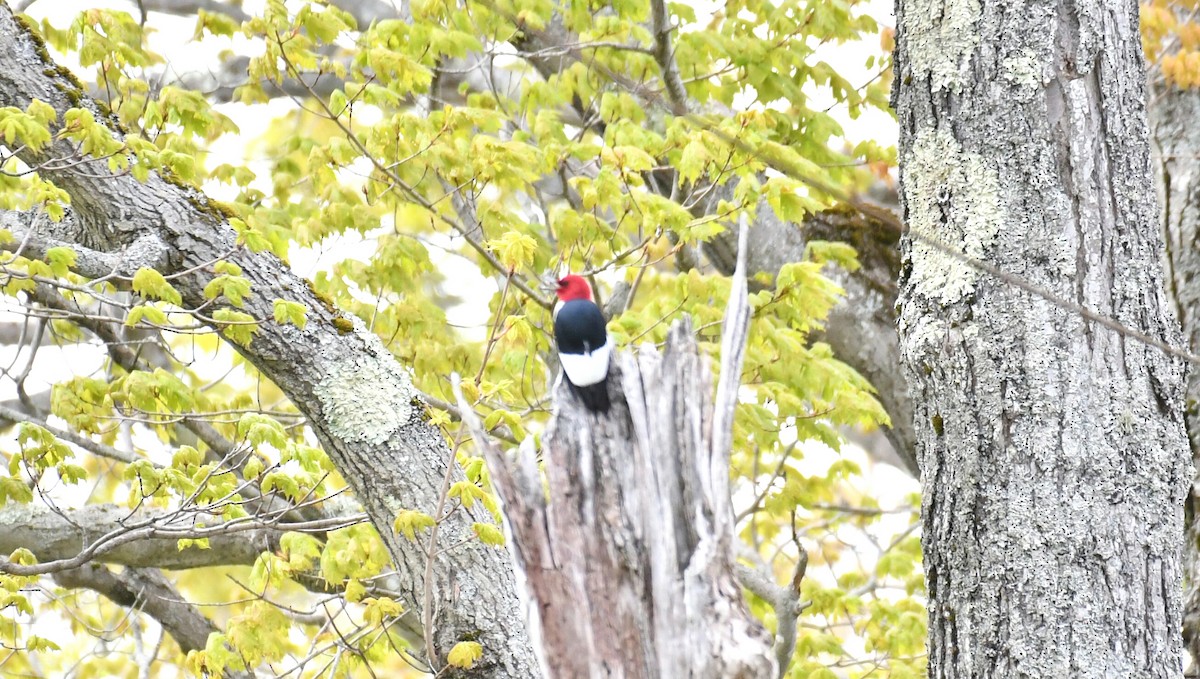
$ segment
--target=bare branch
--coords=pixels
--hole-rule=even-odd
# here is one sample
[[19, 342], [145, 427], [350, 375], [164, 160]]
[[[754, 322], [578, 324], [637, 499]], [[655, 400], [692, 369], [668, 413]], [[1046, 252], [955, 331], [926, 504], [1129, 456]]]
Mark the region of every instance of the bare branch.
[[54, 581], [60, 586], [73, 589], [82, 588], [91, 589], [123, 607], [140, 610], [159, 622], [178, 644], [184, 653], [205, 648], [209, 634], [220, 630], [185, 599], [161, 573], [153, 569], [127, 568], [118, 576], [105, 566], [90, 564], [75, 569], [54, 573]]
[[[166, 85], [171, 85], [203, 93], [208, 100], [215, 103], [227, 103], [239, 100], [237, 89], [252, 84], [248, 75], [249, 57], [240, 56], [225, 60], [213, 67], [179, 72], [169, 67], [159, 73], [149, 76], [148, 80]], [[345, 80], [330, 73], [305, 73], [284, 78], [278, 83], [265, 79], [257, 83], [267, 97], [284, 97], [303, 98], [311, 95], [327, 98], [334, 92], [345, 88]], [[103, 100], [107, 94], [97, 89], [92, 91], [92, 97]], [[350, 60], [342, 59], [348, 67]]]
[[49, 424], [43, 419], [31, 414], [19, 412], [0, 403], [0, 418], [14, 422], [30, 422], [38, 425], [60, 439], [71, 443], [98, 456], [126, 463], [131, 463], [141, 458], [133, 454], [93, 440], [70, 431], [60, 429]]
[[141, 267], [162, 268], [166, 262], [167, 252], [165, 246], [156, 238], [135, 239], [119, 253], [105, 252], [82, 246], [70, 240], [61, 240], [55, 237], [55, 232], [69, 236], [75, 230], [74, 213], [62, 222], [54, 223], [42, 213], [13, 211], [0, 211], [0, 229], [9, 231], [12, 235], [11, 241], [0, 241], [0, 250], [7, 250], [31, 259], [44, 259], [48, 251], [54, 248], [66, 248], [75, 252], [75, 264], [73, 270], [83, 276], [94, 279], [106, 278], [115, 273], [125, 272], [131, 274]]
[[[732, 448], [733, 424], [737, 404], [745, 352], [749, 331], [750, 314], [746, 266], [746, 255], [748, 244], [748, 219], [743, 212], [739, 225], [737, 264], [734, 272], [722, 331], [721, 370], [714, 400], [712, 447], [714, 451], [725, 451], [723, 455], [714, 455], [714, 464], [721, 462], [721, 468], [712, 470], [713, 474], [728, 473], [728, 451]], [[730, 512], [726, 511], [717, 515], [720, 520]]]
[[[126, 371], [144, 370], [152, 367], [148, 361], [158, 354], [144, 349], [136, 351], [130, 348], [121, 333], [123, 329], [119, 324], [119, 318], [109, 322], [84, 314], [76, 301], [68, 300], [47, 287], [40, 285], [29, 293], [33, 299], [44, 306], [63, 312], [71, 316], [73, 322], [98, 337], [105, 345], [110, 357]], [[186, 418], [180, 424], [208, 447], [214, 460], [230, 456], [236, 449], [236, 445], [222, 435], [209, 423], [197, 418]], [[163, 362], [158, 367], [171, 368], [169, 364]]]
[[47, 389], [31, 394], [26, 394], [24, 399], [19, 397], [2, 401], [0, 404], [18, 417], [0, 416], [0, 430], [5, 429], [12, 425], [29, 419], [38, 417], [42, 414], [50, 411], [51, 403], [51, 391]]
[[669, 10], [666, 0], [650, 0], [652, 25], [656, 46], [653, 54], [661, 70], [664, 84], [672, 105], [673, 112], [677, 115], [686, 115], [688, 111], [688, 96], [678, 69], [670, 35], [675, 28], [670, 24]]
[[407, 19], [411, 16], [409, 10], [409, 0], [334, 0], [333, 4], [352, 15], [360, 29], [364, 29], [375, 22], [386, 19]]
[[137, 4], [145, 11], [152, 11], [179, 16], [195, 15], [202, 10], [207, 12], [223, 14], [239, 22], [249, 19], [250, 15], [243, 10], [240, 6], [214, 0], [137, 0]]
[[773, 649], [780, 672], [779, 677], [785, 676], [796, 642], [798, 617], [806, 606], [800, 602], [800, 588], [808, 565], [808, 553], [797, 543], [800, 552], [790, 582], [785, 586], [776, 585], [769, 573], [739, 563], [736, 568], [739, 581], [745, 588], [771, 605], [776, 615], [776, 631]]
[[[29, 317], [20, 320], [8, 322], [0, 322], [0, 345], [15, 345], [20, 347], [30, 346], [31, 332]], [[40, 345], [54, 344], [56, 339], [48, 333], [43, 333], [39, 340]]]
[[[28, 548], [40, 562], [35, 566], [22, 566], [0, 559], [0, 571], [18, 574], [35, 575], [74, 568], [93, 561], [134, 567], [183, 569], [222, 565], [251, 565], [261, 552], [276, 549], [283, 532], [297, 528], [297, 524], [270, 524], [252, 520], [234, 524], [216, 523], [209, 528], [194, 528], [191, 523], [180, 523], [185, 513], [150, 510], [131, 511], [114, 505], [87, 505], [79, 509], [58, 513], [43, 505], [10, 503], [0, 509], [0, 554], [10, 554], [18, 548]], [[179, 538], [198, 538], [208, 533], [211, 549], [190, 548], [179, 550]], [[355, 516], [338, 519], [343, 524], [352, 522]]]

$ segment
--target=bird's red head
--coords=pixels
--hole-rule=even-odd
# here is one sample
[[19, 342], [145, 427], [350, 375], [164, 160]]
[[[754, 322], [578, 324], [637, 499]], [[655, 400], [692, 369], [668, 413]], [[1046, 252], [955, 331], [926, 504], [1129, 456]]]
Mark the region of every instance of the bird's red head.
[[568, 275], [558, 280], [557, 285], [556, 293], [559, 299], [564, 302], [580, 299], [587, 300], [592, 300], [592, 294], [589, 284], [583, 277], [576, 275]]

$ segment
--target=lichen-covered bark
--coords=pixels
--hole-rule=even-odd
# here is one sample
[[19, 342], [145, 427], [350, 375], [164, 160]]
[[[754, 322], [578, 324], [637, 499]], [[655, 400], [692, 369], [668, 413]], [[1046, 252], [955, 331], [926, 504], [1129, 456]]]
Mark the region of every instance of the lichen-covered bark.
[[[1191, 352], [1200, 351], [1200, 126], [1200, 92], [1166, 86], [1153, 94], [1150, 109], [1151, 130], [1157, 151], [1155, 169], [1161, 199], [1168, 287]], [[1184, 642], [1193, 659], [1192, 668], [1194, 677], [1200, 655], [1200, 524], [1200, 495], [1194, 480], [1186, 506], [1186, 538], [1184, 551], [1185, 579], [1183, 623]], [[1200, 371], [1193, 369], [1188, 378], [1185, 415], [1194, 464], [1200, 462]]]
[[[457, 511], [439, 526], [440, 544], [457, 546], [437, 558], [431, 582], [426, 582], [423, 547], [394, 535], [390, 525], [401, 508], [433, 512], [452, 456], [438, 430], [423, 419], [424, 407], [406, 375], [378, 339], [337, 312], [277, 258], [235, 246], [235, 235], [222, 214], [201, 194], [154, 176], [142, 185], [130, 176], [110, 173], [105, 163], [90, 161], [60, 171], [42, 173], [70, 194], [77, 227], [50, 236], [101, 251], [121, 252], [131, 272], [141, 265], [156, 266], [166, 273], [191, 271], [172, 280], [188, 308], [205, 305], [204, 287], [212, 277], [211, 262], [221, 257], [240, 266], [253, 289], [241, 310], [262, 321], [251, 343], [238, 350], [301, 409], [336, 467], [354, 491], [392, 554], [408, 610], [420, 610], [426, 587], [433, 591], [435, 664], [440, 667], [453, 644], [467, 638], [482, 643], [485, 657], [473, 670], [447, 672], [447, 676], [536, 677], [537, 670], [519, 609], [507, 554], [473, 539], [472, 522], [490, 520], [480, 508]], [[27, 107], [34, 97], [51, 104], [61, 113], [69, 106], [96, 107], [51, 63], [29, 32], [15, 20], [8, 7], [0, 4], [0, 106]], [[272, 322], [274, 299], [297, 301], [309, 307], [304, 329]], [[60, 143], [39, 156], [23, 158], [32, 165], [51, 156], [74, 157], [74, 149]]]
[[923, 239], [933, 239], [1177, 347], [1182, 341], [1164, 290], [1145, 116], [1144, 78], [1135, 1], [1021, 2], [898, 0], [895, 106], [901, 123], [900, 151], [902, 199], [910, 234], [904, 241], [899, 330], [905, 373], [911, 388], [924, 491], [923, 540], [929, 599], [929, 676], [934, 677], [1177, 677], [1180, 672], [1180, 552], [1183, 499], [1192, 477], [1182, 415], [1183, 362], [939, 253]]

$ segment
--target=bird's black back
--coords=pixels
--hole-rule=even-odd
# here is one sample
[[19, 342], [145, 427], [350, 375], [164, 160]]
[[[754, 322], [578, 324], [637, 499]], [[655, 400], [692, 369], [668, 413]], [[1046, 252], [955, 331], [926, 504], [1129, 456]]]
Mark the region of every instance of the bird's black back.
[[[570, 300], [562, 304], [555, 319], [554, 330], [556, 343], [560, 353], [579, 354], [589, 353], [604, 345], [607, 340], [604, 317], [598, 306], [592, 300]], [[576, 330], [576, 332], [567, 332], [568, 328]]]

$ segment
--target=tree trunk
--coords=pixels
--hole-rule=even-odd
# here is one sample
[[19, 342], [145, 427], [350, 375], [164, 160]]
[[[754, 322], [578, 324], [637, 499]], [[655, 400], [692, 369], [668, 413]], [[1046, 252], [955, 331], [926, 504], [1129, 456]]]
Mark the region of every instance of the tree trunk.
[[729, 499], [728, 462], [732, 423], [748, 321], [744, 262], [735, 280], [723, 341], [721, 382], [713, 405], [710, 374], [698, 350], [690, 323], [683, 321], [673, 325], [662, 353], [649, 345], [617, 356], [609, 374], [610, 391], [617, 395], [610, 415], [598, 417], [584, 409], [561, 382], [555, 390], [555, 412], [542, 441], [547, 483], [543, 485], [532, 446], [523, 446], [517, 459], [509, 460], [488, 443], [481, 426], [465, 407], [468, 423], [484, 451], [510, 530], [510, 544], [531, 603], [531, 633], [547, 676], [560, 679], [681, 677], [761, 679], [778, 675], [778, 664], [764, 630], [745, 607], [734, 566], [734, 521]]
[[944, 245], [1175, 347], [1182, 341], [1164, 292], [1145, 114], [1144, 81], [1136, 2], [1067, 4], [898, 1], [895, 105], [899, 118], [902, 197], [908, 227], [901, 280], [900, 349], [912, 395], [924, 489], [923, 538], [929, 601], [929, 677], [1178, 676], [1180, 672], [1181, 508], [1191, 475], [1183, 422], [1184, 364], [1143, 342], [1086, 320], [1078, 313], [978, 269], [941, 249]]
[[[1168, 285], [1190, 349], [1194, 354], [1200, 346], [1200, 171], [1200, 130], [1195, 125], [1200, 116], [1200, 92], [1165, 85], [1154, 96], [1154, 105], [1150, 107], [1152, 130], [1158, 153], [1156, 166], [1159, 192], [1163, 202], [1162, 221], [1165, 239], [1165, 262], [1169, 274]], [[1187, 528], [1184, 552], [1185, 578], [1183, 623], [1184, 643], [1193, 660], [1190, 676], [1196, 676], [1196, 659], [1200, 658], [1200, 528], [1196, 522], [1200, 514], [1200, 495], [1194, 480], [1186, 506]], [[1200, 458], [1200, 410], [1196, 407], [1200, 396], [1200, 372], [1193, 369], [1188, 379], [1185, 411], [1188, 434], [1194, 465]]]

